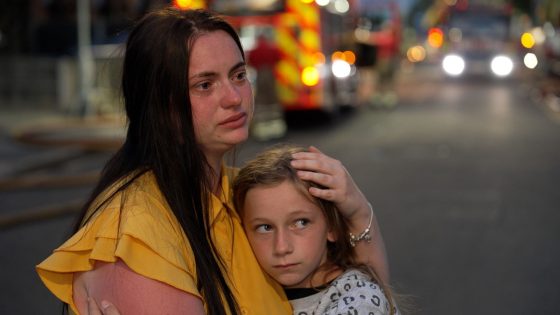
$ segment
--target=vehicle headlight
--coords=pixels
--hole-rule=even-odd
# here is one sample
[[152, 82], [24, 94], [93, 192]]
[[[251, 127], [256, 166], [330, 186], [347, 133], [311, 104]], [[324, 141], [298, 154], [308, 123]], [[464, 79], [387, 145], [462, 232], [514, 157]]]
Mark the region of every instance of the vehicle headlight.
[[526, 53], [524, 57], [524, 64], [527, 68], [531, 69], [535, 69], [536, 68], [538, 64], [538, 60], [537, 56], [533, 53]]
[[461, 56], [457, 55], [447, 55], [443, 60], [442, 62], [442, 66], [445, 72], [450, 75], [453, 76], [458, 76], [462, 74], [465, 69], [465, 62], [464, 60]]
[[336, 60], [332, 62], [331, 68], [332, 72], [335, 77], [340, 78], [344, 78], [348, 77], [351, 73], [351, 65], [347, 62], [343, 60]]
[[494, 74], [500, 77], [504, 77], [509, 75], [512, 73], [513, 69], [513, 62], [511, 58], [503, 55], [499, 55], [499, 56], [494, 57], [491, 62], [491, 69]]

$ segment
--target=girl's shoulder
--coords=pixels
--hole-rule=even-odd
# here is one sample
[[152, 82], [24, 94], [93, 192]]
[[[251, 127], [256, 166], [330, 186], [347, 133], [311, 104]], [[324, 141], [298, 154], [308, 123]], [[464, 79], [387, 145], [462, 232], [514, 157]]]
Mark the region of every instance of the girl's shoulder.
[[335, 279], [335, 281], [338, 280], [361, 280], [366, 281], [375, 282], [371, 277], [370, 275], [369, 275], [363, 271], [358, 269], [351, 268], [346, 270]]
[[329, 300], [330, 311], [325, 314], [337, 314], [341, 313], [345, 314], [349, 312], [353, 314], [390, 314], [390, 305], [387, 298], [379, 284], [374, 281], [368, 274], [356, 269], [349, 269], [335, 279], [325, 293], [324, 298]]
[[331, 283], [331, 288], [336, 288], [337, 292], [341, 294], [354, 292], [371, 291], [381, 291], [381, 286], [374, 280], [369, 275], [362, 271], [357, 269], [348, 269], [334, 280]]

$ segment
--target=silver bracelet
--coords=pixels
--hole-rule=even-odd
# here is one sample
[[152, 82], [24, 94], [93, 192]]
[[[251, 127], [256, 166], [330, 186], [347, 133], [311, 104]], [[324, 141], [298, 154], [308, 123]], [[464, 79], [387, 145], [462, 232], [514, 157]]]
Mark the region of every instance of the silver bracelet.
[[355, 235], [351, 232], [349, 232], [349, 236], [350, 246], [355, 247], [357, 243], [364, 240], [368, 243], [372, 242], [371, 241], [371, 236], [370, 231], [374, 213], [373, 210], [372, 206], [369, 202], [368, 204], [371, 212], [369, 223], [365, 230], [361, 232], [358, 236]]

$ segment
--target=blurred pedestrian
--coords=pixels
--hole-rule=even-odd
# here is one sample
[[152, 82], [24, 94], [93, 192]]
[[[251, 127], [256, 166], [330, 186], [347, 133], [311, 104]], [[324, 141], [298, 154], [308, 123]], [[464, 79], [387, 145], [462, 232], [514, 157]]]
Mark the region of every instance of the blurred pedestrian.
[[381, 30], [374, 33], [373, 40], [377, 48], [377, 61], [376, 65], [377, 79], [377, 90], [373, 97], [372, 104], [375, 107], [393, 108], [397, 103], [398, 97], [395, 88], [395, 77], [398, 66], [398, 55], [399, 45], [397, 33], [393, 26], [391, 21], [385, 21], [382, 25]]
[[255, 114], [253, 119], [252, 132], [255, 137], [260, 140], [265, 140], [281, 138], [286, 132], [286, 124], [284, 118], [284, 113], [277, 94], [276, 85], [275, 67], [281, 59], [281, 52], [273, 42], [267, 38], [264, 34], [260, 34], [257, 38], [256, 45], [248, 54], [248, 64], [255, 68], [256, 72], [255, 101]]

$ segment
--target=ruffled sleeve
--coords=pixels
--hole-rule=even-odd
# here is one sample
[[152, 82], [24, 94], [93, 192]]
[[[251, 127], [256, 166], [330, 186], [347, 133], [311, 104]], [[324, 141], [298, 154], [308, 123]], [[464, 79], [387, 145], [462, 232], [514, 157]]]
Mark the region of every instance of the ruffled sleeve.
[[179, 224], [168, 208], [160, 194], [136, 187], [134, 192], [116, 196], [105, 208], [97, 212], [87, 224], [57, 249], [45, 260], [37, 266], [37, 272], [47, 288], [61, 300], [69, 304], [75, 312], [76, 310], [72, 296], [73, 273], [92, 270], [96, 261], [115, 262], [120, 259], [132, 270], [146, 277], [157, 280], [200, 297], [196, 284], [196, 276], [193, 252]]

